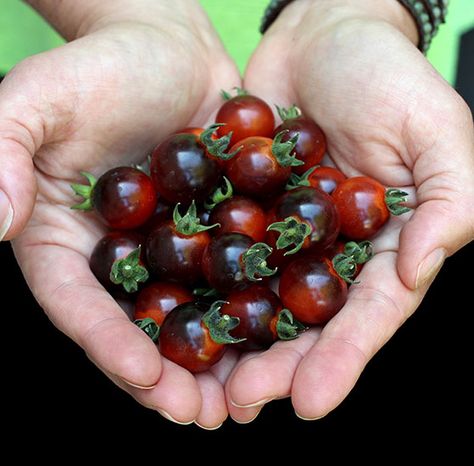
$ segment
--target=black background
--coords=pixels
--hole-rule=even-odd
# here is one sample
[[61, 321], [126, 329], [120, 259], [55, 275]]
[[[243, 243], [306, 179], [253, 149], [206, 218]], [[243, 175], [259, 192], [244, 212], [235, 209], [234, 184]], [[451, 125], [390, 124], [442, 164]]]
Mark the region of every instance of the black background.
[[[177, 426], [163, 419], [157, 414], [142, 407], [115, 386], [92, 365], [80, 349], [52, 326], [36, 303], [22, 277], [8, 243], [0, 243], [0, 277], [3, 295], [3, 335], [2, 380], [3, 394], [2, 425], [8, 429], [2, 436], [3, 446], [20, 456], [50, 457], [67, 447], [69, 459], [88, 452], [93, 446], [101, 445], [99, 452], [111, 458], [128, 450], [145, 461], [160, 461], [160, 451], [171, 448], [181, 460], [185, 455], [211, 459], [216, 446], [236, 442], [238, 449], [230, 448], [230, 457], [246, 459], [240, 448], [257, 446], [270, 457], [284, 448], [296, 457], [304, 451], [314, 453], [315, 462], [322, 451], [329, 451], [335, 457], [342, 453], [351, 453], [352, 440], [357, 441], [354, 454], [384, 444], [386, 455], [402, 454], [413, 447], [419, 452], [447, 452], [453, 455], [464, 450], [472, 412], [472, 360], [470, 316], [474, 309], [471, 292], [473, 269], [469, 262], [474, 259], [474, 242], [448, 260], [418, 310], [369, 364], [352, 392], [340, 407], [323, 419], [313, 422], [296, 419], [289, 400], [274, 402], [265, 407], [257, 419], [249, 425], [238, 425], [229, 419], [218, 431], [206, 432], [195, 426]], [[473, 98], [473, 64], [463, 60], [457, 86], [466, 99]], [[474, 56], [472, 32], [471, 44], [463, 43], [462, 52], [466, 58]], [[170, 447], [171, 440], [177, 440], [182, 448]]]

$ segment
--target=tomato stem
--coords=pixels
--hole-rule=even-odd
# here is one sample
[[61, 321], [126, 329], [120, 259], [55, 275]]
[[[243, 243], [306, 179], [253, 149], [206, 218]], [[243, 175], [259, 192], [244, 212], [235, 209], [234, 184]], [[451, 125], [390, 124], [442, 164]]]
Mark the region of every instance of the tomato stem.
[[399, 204], [407, 202], [408, 193], [402, 191], [395, 188], [391, 188], [386, 190], [385, 198], [385, 202], [390, 212], [394, 215], [398, 216], [410, 211], [411, 209], [408, 207]]
[[373, 248], [373, 244], [369, 241], [362, 241], [359, 243], [353, 241], [345, 243], [343, 255], [344, 254], [352, 257], [357, 264], [362, 264], [367, 262], [373, 257], [374, 253]]
[[197, 215], [197, 211], [195, 201], [193, 200], [185, 215], [183, 217], [179, 211], [180, 203], [177, 203], [174, 209], [173, 214], [173, 220], [175, 224], [176, 231], [181, 234], [188, 236], [191, 236], [199, 233], [213, 228], [221, 225], [218, 223], [209, 226], [201, 225], [200, 223], [200, 219]]
[[288, 191], [301, 187], [307, 187], [311, 186], [309, 179], [310, 175], [319, 167], [317, 165], [310, 168], [301, 175], [295, 173], [291, 173], [290, 177], [285, 188]]
[[158, 340], [160, 328], [158, 324], [151, 318], [147, 318], [134, 320], [134, 324], [136, 325], [146, 333], [150, 337], [152, 341], [156, 343]]
[[91, 174], [84, 171], [79, 173], [87, 179], [88, 184], [82, 184], [74, 183], [70, 185], [75, 194], [83, 198], [83, 200], [81, 203], [71, 206], [71, 209], [89, 211], [93, 209], [92, 200], [92, 193], [95, 186], [98, 180]]
[[301, 110], [295, 104], [288, 108], [280, 107], [276, 104], [275, 106], [280, 117], [282, 121], [287, 121], [285, 120], [299, 118], [302, 114]]
[[[236, 96], [244, 96], [249, 95], [248, 91], [245, 90], [245, 89], [237, 87], [235, 87], [231, 88], [235, 91], [236, 91]], [[231, 93], [228, 92], [224, 90], [221, 90], [221, 93], [220, 93], [223, 100], [227, 101], [233, 98], [231, 94]]]
[[242, 147], [237, 148], [234, 152], [228, 153], [224, 153], [229, 147], [233, 132], [231, 131], [227, 134], [217, 139], [213, 139], [212, 136], [219, 127], [225, 126], [225, 123], [215, 123], [207, 128], [200, 136], [200, 141], [206, 148], [207, 152], [211, 155], [224, 161], [229, 160], [239, 153]]
[[295, 148], [299, 137], [299, 133], [297, 133], [286, 142], [281, 141], [284, 136], [289, 133], [289, 130], [283, 130], [274, 137], [272, 148], [272, 153], [275, 158], [279, 164], [283, 167], [287, 167], [298, 166], [304, 165], [304, 162], [296, 158], [296, 154], [291, 155]]
[[276, 327], [277, 334], [279, 339], [284, 340], [292, 340], [298, 338], [300, 333], [306, 330], [307, 327], [295, 319], [291, 311], [285, 308], [279, 312]]
[[233, 187], [230, 181], [224, 175], [223, 178], [225, 183], [225, 187], [221, 187], [217, 188], [207, 201], [204, 204], [205, 209], [210, 210], [214, 209], [218, 204], [226, 200], [231, 198], [233, 195]]
[[[277, 272], [277, 268], [273, 269], [269, 268], [266, 260], [273, 251], [271, 247], [265, 243], [261, 242], [253, 244], [242, 256], [242, 261], [244, 265], [244, 271], [247, 278], [251, 281], [258, 281], [262, 279], [262, 277], [271, 276]], [[256, 275], [260, 276], [257, 279]]]
[[292, 245], [294, 245], [293, 249], [285, 252], [283, 256], [294, 254], [299, 251], [302, 247], [306, 238], [311, 234], [312, 230], [308, 224], [293, 217], [287, 217], [284, 221], [271, 223], [268, 227], [266, 231], [276, 231], [280, 233], [276, 242], [277, 250], [284, 249]]
[[214, 302], [203, 316], [201, 320], [208, 330], [211, 338], [216, 344], [228, 344], [239, 343], [246, 340], [245, 338], [239, 339], [233, 337], [228, 333], [240, 324], [240, 319], [236, 317], [232, 317], [226, 314], [222, 315], [219, 311], [226, 302], [219, 300]]
[[126, 292], [133, 293], [138, 290], [138, 283], [147, 281], [149, 277], [149, 274], [147, 270], [141, 263], [140, 256], [141, 258], [141, 246], [140, 246], [131, 252], [124, 258], [115, 260], [112, 266], [110, 274], [110, 280], [115, 284], [122, 285]]

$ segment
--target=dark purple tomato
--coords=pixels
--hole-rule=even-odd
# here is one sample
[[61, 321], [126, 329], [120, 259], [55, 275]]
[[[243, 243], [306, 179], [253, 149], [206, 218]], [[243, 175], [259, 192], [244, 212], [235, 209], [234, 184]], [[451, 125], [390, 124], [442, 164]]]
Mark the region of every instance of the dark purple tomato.
[[232, 145], [246, 138], [254, 136], [271, 137], [275, 124], [275, 119], [272, 110], [267, 103], [257, 97], [249, 95], [240, 95], [227, 100], [221, 107], [216, 116], [216, 123], [222, 123], [226, 125], [221, 127], [216, 131], [219, 137], [225, 136], [232, 131], [231, 145]]
[[160, 224], [165, 221], [170, 220], [172, 216], [173, 207], [166, 201], [161, 197], [160, 197], [152, 214], [146, 223], [139, 228], [139, 231], [146, 235], [147, 235]]
[[334, 270], [331, 260], [325, 258], [321, 259], [304, 257], [294, 261], [286, 267], [281, 276], [279, 286], [279, 294], [284, 306], [290, 309], [294, 317], [305, 324], [323, 324], [330, 320], [343, 306], [347, 299], [347, 284]]
[[311, 187], [317, 188], [327, 193], [331, 195], [338, 185], [346, 179], [346, 176], [339, 170], [333, 167], [325, 166], [320, 166], [315, 169], [311, 174], [308, 179]]
[[179, 133], [171, 136], [156, 147], [152, 154], [151, 169], [151, 175], [157, 191], [168, 201], [174, 203], [181, 202], [189, 205], [193, 199], [197, 202], [204, 201], [211, 193], [219, 183], [220, 172], [218, 163], [207, 156], [206, 148], [199, 142], [199, 137], [194, 134]]
[[180, 304], [194, 301], [192, 293], [184, 287], [178, 284], [170, 282], [155, 282], [142, 289], [138, 294], [135, 306], [134, 320], [139, 319], [152, 318], [157, 324], [161, 326], [167, 314]]
[[147, 239], [146, 246], [146, 257], [151, 271], [159, 278], [163, 280], [167, 280], [176, 281], [187, 284], [193, 284], [203, 277], [202, 267], [202, 261], [203, 253], [210, 241], [210, 236], [208, 232], [204, 231], [191, 235], [180, 234], [177, 230], [174, 221], [168, 221], [161, 224], [150, 233]]
[[107, 234], [98, 241], [92, 252], [89, 263], [91, 270], [100, 283], [109, 291], [115, 294], [123, 292], [123, 287], [112, 282], [110, 277], [113, 265], [118, 260], [126, 258], [131, 253], [141, 246], [141, 263], [144, 264], [144, 255], [143, 247], [145, 239], [142, 235], [134, 232], [122, 231], [115, 231]]
[[290, 131], [282, 138], [283, 143], [298, 134], [300, 135], [296, 144], [295, 151], [297, 159], [306, 162], [302, 165], [293, 167], [293, 171], [300, 175], [311, 167], [320, 163], [326, 151], [326, 139], [324, 134], [320, 127], [312, 120], [303, 116], [292, 118], [286, 120], [274, 130], [273, 136], [284, 130]]
[[266, 235], [267, 221], [267, 215], [257, 202], [251, 199], [241, 196], [233, 196], [233, 197], [219, 204], [212, 210], [208, 220], [210, 225], [220, 223], [220, 228], [216, 229], [216, 234], [233, 233], [239, 233], [251, 237], [256, 243], [264, 240]]

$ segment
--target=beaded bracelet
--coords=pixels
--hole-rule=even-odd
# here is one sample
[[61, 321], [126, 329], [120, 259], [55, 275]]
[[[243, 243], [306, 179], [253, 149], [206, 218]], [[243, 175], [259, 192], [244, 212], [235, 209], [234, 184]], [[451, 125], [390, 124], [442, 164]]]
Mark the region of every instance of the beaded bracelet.
[[[449, 0], [398, 0], [410, 13], [413, 17], [416, 23], [419, 35], [419, 42], [418, 47], [423, 53], [427, 52], [433, 38], [436, 34], [441, 23], [444, 23], [445, 21]], [[278, 16], [283, 9], [294, 0], [272, 0], [266, 9], [261, 23], [260, 32], [263, 34]]]

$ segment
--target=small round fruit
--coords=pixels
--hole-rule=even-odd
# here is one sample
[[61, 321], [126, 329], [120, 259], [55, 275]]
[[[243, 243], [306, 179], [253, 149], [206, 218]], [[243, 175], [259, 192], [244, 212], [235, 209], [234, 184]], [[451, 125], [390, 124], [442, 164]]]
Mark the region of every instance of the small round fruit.
[[178, 284], [170, 282], [155, 282], [142, 289], [138, 294], [135, 306], [134, 320], [139, 319], [152, 318], [157, 324], [161, 326], [167, 314], [180, 304], [194, 301], [192, 293], [184, 287]]
[[291, 309], [294, 317], [303, 323], [312, 325], [317, 324], [323, 324], [330, 320], [343, 306], [347, 299], [347, 284], [335, 271], [329, 259], [304, 258], [295, 259], [282, 273], [279, 285], [279, 294], [284, 306]]
[[219, 127], [217, 134], [221, 137], [232, 132], [231, 144], [235, 144], [243, 139], [254, 136], [271, 137], [275, 126], [275, 119], [271, 108], [261, 99], [257, 97], [249, 95], [239, 95], [226, 101], [219, 110], [216, 116], [216, 123], [222, 123], [226, 126]]
[[336, 187], [346, 179], [346, 176], [339, 170], [333, 167], [327, 166], [320, 166], [315, 169], [309, 176], [308, 180], [311, 187], [317, 188], [323, 191], [328, 194], [332, 194]]

